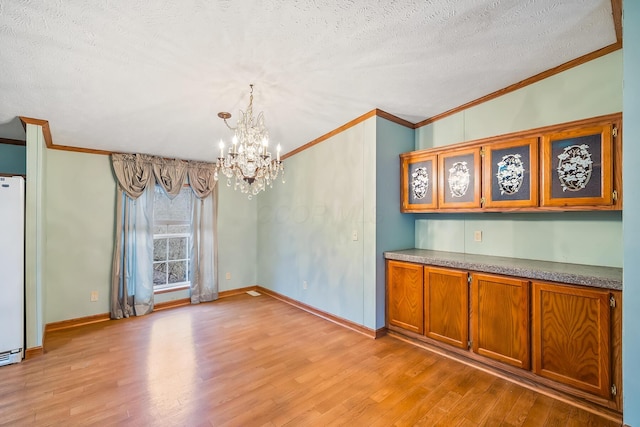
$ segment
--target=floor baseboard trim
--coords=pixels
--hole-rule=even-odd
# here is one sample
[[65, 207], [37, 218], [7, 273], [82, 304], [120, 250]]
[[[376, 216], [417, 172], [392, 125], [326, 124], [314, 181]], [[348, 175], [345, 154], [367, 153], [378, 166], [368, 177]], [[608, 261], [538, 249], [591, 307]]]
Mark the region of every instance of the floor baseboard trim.
[[256, 291], [260, 292], [298, 308], [309, 313], [317, 316], [341, 326], [352, 330], [373, 339], [383, 336], [386, 332], [386, 328], [375, 330], [368, 328], [343, 318], [333, 315], [281, 294], [266, 288], [260, 286], [256, 286]]
[[256, 291], [258, 290], [258, 286], [254, 285], [255, 286], [252, 286], [240, 288], [229, 290], [219, 292], [218, 297], [219, 298], [224, 298], [241, 294], [243, 294], [249, 291]]
[[155, 304], [154, 305], [154, 311], [161, 311], [167, 309], [189, 305], [191, 304], [191, 302], [190, 298], [181, 298], [183, 299], [179, 299], [162, 302]]
[[375, 331], [375, 338], [377, 339], [382, 337], [386, 335], [388, 331], [386, 327], [383, 327], [376, 330]]
[[79, 326], [96, 323], [102, 322], [110, 320], [110, 313], [103, 313], [94, 315], [55, 322], [49, 323], [45, 325], [45, 329], [44, 336], [49, 332], [67, 329], [72, 328]]
[[36, 346], [38, 347], [33, 347], [25, 349], [25, 355], [24, 359], [26, 360], [34, 358], [43, 354], [44, 352], [43, 347], [41, 346]]

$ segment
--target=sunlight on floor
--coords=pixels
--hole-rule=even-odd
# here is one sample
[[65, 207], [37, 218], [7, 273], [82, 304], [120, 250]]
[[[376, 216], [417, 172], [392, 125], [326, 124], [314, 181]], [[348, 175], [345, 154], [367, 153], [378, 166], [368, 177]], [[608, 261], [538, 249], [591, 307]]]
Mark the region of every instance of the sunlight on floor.
[[195, 398], [195, 392], [198, 380], [196, 376], [196, 357], [193, 336], [192, 319], [189, 315], [178, 314], [173, 316], [169, 316], [154, 323], [151, 330], [149, 350], [147, 356], [147, 387], [151, 404], [160, 408], [167, 409], [181, 405], [185, 399]]

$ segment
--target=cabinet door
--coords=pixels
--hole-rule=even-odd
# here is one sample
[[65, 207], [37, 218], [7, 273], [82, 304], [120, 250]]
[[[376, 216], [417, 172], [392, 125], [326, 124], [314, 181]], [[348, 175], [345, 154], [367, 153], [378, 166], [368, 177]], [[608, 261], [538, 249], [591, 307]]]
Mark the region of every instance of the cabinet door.
[[462, 271], [431, 267], [424, 267], [425, 299], [425, 336], [462, 348], [468, 348], [468, 310], [469, 306], [467, 273]]
[[423, 288], [422, 265], [390, 260], [387, 263], [387, 317], [389, 325], [394, 325], [419, 334], [423, 334]]
[[401, 212], [426, 212], [437, 209], [437, 155], [433, 153], [412, 152], [400, 154], [401, 162]]
[[534, 207], [538, 206], [538, 137], [527, 138], [487, 144], [483, 147], [484, 153], [482, 157], [482, 194], [484, 199], [483, 208], [505, 208]]
[[609, 301], [610, 293], [606, 290], [557, 285], [548, 283], [532, 282], [533, 302], [532, 306], [533, 320], [533, 371], [540, 375], [606, 398], [610, 398], [610, 369], [611, 365], [610, 340], [610, 321], [611, 317]]
[[438, 209], [455, 208], [481, 208], [481, 160], [480, 147], [471, 147], [473, 148], [453, 149], [445, 150], [438, 154]]
[[542, 183], [541, 206], [583, 206], [612, 205], [614, 201], [613, 192], [614, 177], [613, 168], [613, 124], [609, 123], [604, 125], [581, 127], [559, 132], [542, 135], [542, 160], [541, 173]]
[[471, 293], [472, 305], [472, 348], [475, 353], [524, 369], [530, 369], [529, 281], [487, 274], [473, 273]]

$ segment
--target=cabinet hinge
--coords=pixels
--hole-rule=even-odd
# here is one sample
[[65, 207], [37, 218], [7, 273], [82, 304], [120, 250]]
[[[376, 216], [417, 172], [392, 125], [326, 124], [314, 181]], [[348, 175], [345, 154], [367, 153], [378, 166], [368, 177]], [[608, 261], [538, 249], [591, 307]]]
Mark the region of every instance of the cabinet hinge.
[[617, 137], [618, 135], [618, 130], [616, 126], [615, 125], [612, 129], [612, 135], [613, 137]]
[[[468, 344], [468, 348], [471, 348], [472, 346], [472, 340], [470, 340], [466, 343]], [[614, 386], [615, 388], [615, 385]]]
[[612, 194], [612, 198], [614, 202], [618, 200], [618, 194], [617, 190], [614, 190]]
[[613, 396], [617, 396], [617, 388], [615, 384], [612, 384], [610, 391], [611, 389], [611, 395]]
[[480, 149], [480, 156], [483, 157], [485, 156], [485, 151], [484, 147]]
[[483, 207], [486, 201], [485, 197], [481, 197], [480, 201], [481, 207]]
[[467, 280], [469, 285], [470, 283], [471, 285], [472, 279], [472, 275], [470, 274], [468, 274]]
[[616, 306], [616, 301], [613, 295], [610, 295], [609, 303], [611, 308], [615, 308]]

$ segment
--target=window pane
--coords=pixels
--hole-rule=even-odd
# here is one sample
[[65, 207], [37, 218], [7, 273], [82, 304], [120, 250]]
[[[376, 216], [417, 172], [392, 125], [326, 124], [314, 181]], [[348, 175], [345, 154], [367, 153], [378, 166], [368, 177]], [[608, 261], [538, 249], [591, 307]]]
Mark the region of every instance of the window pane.
[[172, 283], [187, 282], [187, 261], [168, 261], [169, 276], [168, 283]]
[[167, 284], [166, 280], [167, 264], [165, 263], [154, 263], [153, 268], [153, 280], [154, 286]]
[[173, 234], [186, 233], [190, 233], [190, 226], [188, 225], [169, 225], [168, 224], [166, 233]]
[[187, 238], [186, 237], [182, 238], [171, 238], [167, 239], [168, 241], [169, 253], [168, 260], [184, 259], [188, 258], [187, 257]]
[[158, 186], [155, 187], [154, 202], [154, 221], [189, 221], [191, 216], [191, 199], [190, 194], [192, 190], [188, 187], [184, 187], [176, 197], [172, 200], [167, 197], [162, 189]]
[[170, 288], [175, 284], [189, 283], [189, 264], [188, 259], [190, 248], [188, 247], [191, 235], [192, 203], [191, 188], [183, 187], [177, 197], [171, 200], [160, 187], [156, 186], [154, 196], [154, 235], [179, 235], [180, 237], [154, 239], [154, 256], [153, 277], [155, 289], [165, 289]]
[[154, 239], [154, 243], [153, 258], [154, 261], [162, 261], [167, 259], [167, 251], [166, 253], [167, 245], [167, 239]]

